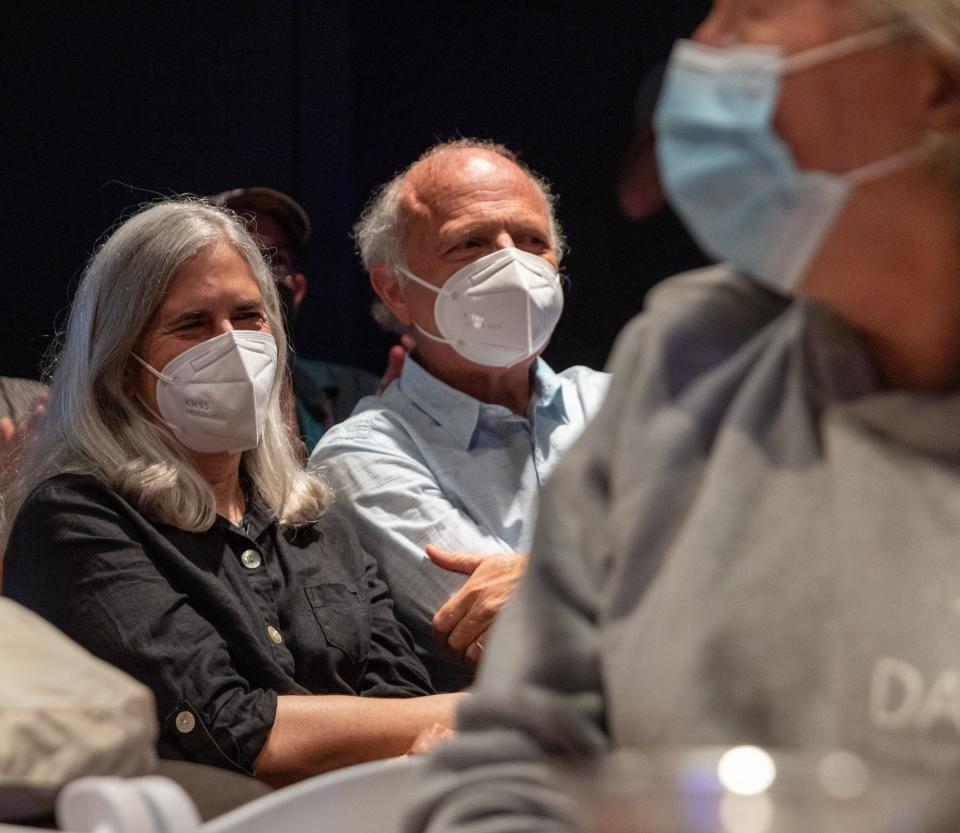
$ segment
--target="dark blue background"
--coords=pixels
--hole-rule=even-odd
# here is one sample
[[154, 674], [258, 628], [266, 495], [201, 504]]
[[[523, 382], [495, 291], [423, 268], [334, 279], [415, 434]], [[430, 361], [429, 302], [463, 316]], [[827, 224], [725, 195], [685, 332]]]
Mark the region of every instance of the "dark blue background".
[[0, 157], [3, 161], [3, 340], [0, 375], [36, 376], [51, 335], [62, 324], [83, 263], [102, 234], [130, 207], [163, 194], [206, 194], [246, 184], [272, 185], [296, 196], [312, 216], [315, 232], [307, 264], [311, 285], [297, 337], [299, 352], [380, 369], [389, 340], [369, 320], [370, 291], [353, 254], [348, 232], [369, 192], [437, 139], [458, 135], [495, 138], [506, 143], [555, 183], [571, 250], [565, 269], [572, 281], [566, 312], [546, 357], [557, 367], [578, 363], [601, 366], [620, 327], [639, 309], [646, 289], [662, 277], [699, 262], [699, 256], [669, 211], [633, 224], [619, 216], [614, 189], [620, 154], [629, 135], [636, 87], [650, 66], [665, 57], [674, 38], [689, 33], [706, 11], [706, 0], [559, 3], [542, 1], [271, 0], [263, 2], [85, 2], [5, 2], [0, 9]]

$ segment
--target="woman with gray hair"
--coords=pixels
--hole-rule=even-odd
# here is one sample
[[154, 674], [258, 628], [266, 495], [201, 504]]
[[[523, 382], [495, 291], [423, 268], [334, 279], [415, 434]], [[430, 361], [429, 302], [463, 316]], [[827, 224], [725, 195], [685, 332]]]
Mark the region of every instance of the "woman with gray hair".
[[[655, 120], [660, 171], [666, 194], [697, 239], [722, 264], [675, 278], [654, 290], [642, 315], [621, 335], [612, 361], [614, 376], [604, 408], [558, 467], [544, 492], [529, 570], [492, 635], [472, 698], [458, 714], [458, 738], [434, 757], [435, 778], [408, 829], [430, 833], [568, 830], [576, 807], [550, 785], [550, 764], [583, 760], [617, 748], [748, 743], [817, 751], [847, 748], [868, 759], [927, 771], [960, 764], [960, 558], [960, 0], [718, 0], [692, 40], [674, 46]], [[707, 805], [691, 798], [694, 816]]]
[[9, 532], [4, 563], [4, 594], [35, 610], [88, 649], [149, 685], [157, 699], [161, 755], [244, 771], [278, 784], [362, 760], [403, 754], [423, 729], [450, 722], [455, 699], [431, 694], [430, 682], [392, 611], [392, 603], [372, 561], [349, 528], [323, 517], [331, 495], [321, 480], [302, 469], [281, 417], [280, 394], [287, 354], [274, 280], [255, 243], [232, 213], [197, 200], [164, 201], [139, 211], [107, 237], [87, 265], [53, 375], [47, 416], [22, 461], [22, 474], [8, 493], [5, 509]]

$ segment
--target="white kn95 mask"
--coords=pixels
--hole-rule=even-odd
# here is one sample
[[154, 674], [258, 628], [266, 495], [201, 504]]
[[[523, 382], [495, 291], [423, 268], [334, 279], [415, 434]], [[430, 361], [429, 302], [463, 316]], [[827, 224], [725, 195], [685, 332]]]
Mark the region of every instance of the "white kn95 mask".
[[441, 336], [428, 332], [415, 322], [416, 329], [428, 338], [449, 344], [458, 354], [475, 363], [495, 367], [509, 367], [536, 355], [546, 345], [560, 317], [563, 306], [563, 295], [557, 270], [543, 257], [510, 246], [484, 256], [465, 265], [450, 276], [442, 287], [436, 287], [400, 266], [399, 273], [437, 294], [433, 314]]
[[193, 346], [174, 358], [159, 372], [134, 353], [134, 358], [157, 378], [156, 395], [159, 414], [154, 413], [185, 447], [198, 452], [237, 452], [255, 448], [262, 436], [270, 392], [276, 371], [277, 349], [272, 334], [258, 331], [232, 330]]

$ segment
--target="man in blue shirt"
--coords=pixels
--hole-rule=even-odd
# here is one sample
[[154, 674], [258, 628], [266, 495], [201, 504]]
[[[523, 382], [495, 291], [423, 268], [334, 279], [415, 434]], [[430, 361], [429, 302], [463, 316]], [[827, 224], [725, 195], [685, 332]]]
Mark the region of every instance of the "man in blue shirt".
[[557, 374], [539, 357], [559, 317], [563, 298], [557, 267], [564, 248], [549, 186], [500, 145], [463, 139], [432, 148], [374, 195], [354, 230], [360, 254], [382, 305], [376, 315], [382, 324], [416, 335], [416, 348], [382, 397], [363, 399], [349, 419], [327, 432], [310, 460], [321, 469], [339, 497], [329, 511], [345, 514], [379, 564], [394, 596], [400, 620], [409, 627], [439, 690], [466, 686], [482, 653], [486, 631], [522, 574], [531, 542], [540, 485], [601, 403], [609, 377], [579, 366]]

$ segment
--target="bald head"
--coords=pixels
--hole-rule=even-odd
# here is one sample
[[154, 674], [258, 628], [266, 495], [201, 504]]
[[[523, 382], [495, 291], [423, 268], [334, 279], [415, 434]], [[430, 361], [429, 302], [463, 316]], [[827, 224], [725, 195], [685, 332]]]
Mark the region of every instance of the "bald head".
[[480, 192], [506, 184], [527, 191], [532, 196], [541, 200], [546, 212], [546, 201], [526, 171], [519, 166], [512, 155], [507, 156], [483, 147], [444, 147], [414, 163], [400, 179], [402, 209], [415, 214], [420, 202], [428, 206], [446, 198], [451, 190], [458, 190], [468, 198], [471, 192]]
[[497, 232], [505, 231], [504, 244], [525, 248], [529, 238], [543, 238], [552, 251], [553, 245], [547, 201], [528, 174], [513, 161], [497, 153], [481, 148], [453, 148], [433, 155], [415, 164], [401, 181], [398, 211], [400, 226], [400, 248], [405, 263], [415, 269], [416, 252], [424, 250], [441, 254], [458, 244], [468, 245], [467, 238], [474, 237], [473, 248], [494, 248]]
[[470, 139], [460, 139], [436, 145], [426, 151], [421, 157], [376, 191], [364, 209], [354, 229], [354, 237], [363, 262], [368, 271], [375, 265], [393, 267], [406, 264], [404, 249], [407, 221], [437, 210], [437, 203], [448, 189], [459, 189], [465, 196], [471, 183], [476, 193], [482, 193], [486, 184], [508, 177], [521, 177], [524, 188], [533, 188], [545, 208], [550, 228], [551, 246], [558, 261], [565, 251], [565, 239], [555, 216], [555, 198], [548, 182], [527, 167], [505, 146], [493, 142]]

